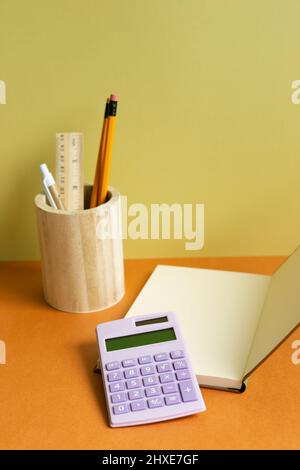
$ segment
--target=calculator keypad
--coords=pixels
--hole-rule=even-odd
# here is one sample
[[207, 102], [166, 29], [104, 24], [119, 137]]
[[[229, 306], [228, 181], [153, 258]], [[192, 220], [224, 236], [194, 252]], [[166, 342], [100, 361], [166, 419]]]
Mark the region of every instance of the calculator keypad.
[[176, 377], [178, 381], [189, 379], [191, 378], [190, 373], [188, 370], [181, 370], [177, 372], [176, 373]]
[[150, 376], [143, 378], [143, 383], [145, 387], [148, 386], [154, 385], [158, 384], [158, 377], [154, 375], [152, 376]]
[[126, 386], [128, 390], [133, 389], [138, 388], [142, 386], [142, 383], [140, 379], [131, 379], [126, 382]]
[[126, 394], [124, 392], [120, 392], [120, 393], [113, 394], [111, 395], [111, 399], [112, 403], [117, 403], [124, 402], [128, 401], [126, 399]]
[[146, 402], [144, 401], [134, 401], [136, 402], [132, 402], [130, 406], [131, 406], [131, 410], [133, 411], [137, 411], [144, 410], [147, 408]]
[[170, 354], [171, 359], [180, 359], [184, 357], [184, 352], [181, 350], [175, 350], [177, 351], [172, 351]]
[[178, 391], [178, 387], [176, 383], [169, 383], [171, 384], [166, 384], [162, 386], [162, 392], [165, 394], [173, 393]]
[[130, 358], [123, 360], [121, 364], [117, 361], [107, 363], [105, 367], [108, 372], [107, 377], [109, 384], [110, 400], [112, 405], [114, 415], [132, 412], [136, 412], [148, 409], [158, 408], [198, 400], [197, 395], [182, 349], [168, 353], [158, 353], [153, 356], [149, 355], [141, 356], [137, 358]]
[[119, 415], [117, 414], [121, 414], [128, 413], [130, 411], [128, 402], [120, 405], [113, 406], [113, 410], [114, 414]]
[[122, 361], [122, 366], [126, 368], [127, 367], [132, 367], [136, 365], [137, 363], [136, 359], [132, 359], [134, 358], [130, 359], [129, 359]]
[[168, 359], [168, 354], [166, 353], [158, 353], [160, 354], [155, 354], [154, 356], [154, 360], [157, 362], [163, 361], [167, 361]]
[[128, 392], [128, 396], [129, 400], [134, 400], [144, 398], [144, 393], [143, 389], [135, 389], [137, 390], [132, 390]]
[[173, 366], [175, 370], [187, 369], [187, 364], [185, 360], [178, 360], [174, 362], [173, 361]]
[[171, 364], [167, 362], [166, 363], [162, 363], [157, 365], [157, 372], [160, 373], [167, 372], [172, 370], [171, 368]]
[[124, 375], [126, 379], [138, 377], [139, 373], [137, 368], [129, 368], [124, 371]]
[[171, 394], [166, 396], [165, 399], [166, 405], [168, 405], [179, 404], [181, 401], [180, 397], [178, 393], [174, 394]]
[[106, 370], [108, 371], [117, 370], [115, 369], [120, 369], [120, 363], [117, 361], [112, 361], [114, 362], [107, 363], [106, 366]]
[[122, 376], [122, 372], [120, 371], [116, 371], [118, 372], [114, 372], [108, 373], [107, 378], [109, 382], [119, 381], [123, 378]]
[[162, 374], [159, 376], [160, 380], [160, 381], [162, 384], [170, 382], [173, 382], [174, 380], [174, 375], [171, 371], [171, 373], [166, 373]]
[[109, 385], [109, 390], [111, 393], [116, 392], [123, 391], [125, 390], [125, 386], [124, 382], [116, 382]]
[[189, 381], [180, 382], [179, 384], [179, 388], [184, 402], [188, 402], [193, 401], [197, 399], [194, 387], [192, 381], [188, 380]]
[[150, 387], [145, 389], [146, 396], [149, 397], [157, 396], [161, 394], [161, 390], [159, 386], [153, 386], [155, 387]]
[[149, 399], [148, 402], [149, 409], [150, 408], [155, 408], [164, 406], [164, 402], [163, 398], [159, 396], [159, 397]]
[[153, 362], [152, 356], [150, 355], [144, 355], [146, 356], [142, 356], [138, 358], [138, 361], [140, 365], [148, 364]]
[[140, 368], [141, 375], [143, 376], [155, 374], [155, 369], [153, 365], [148, 365], [150, 366], [144, 366]]

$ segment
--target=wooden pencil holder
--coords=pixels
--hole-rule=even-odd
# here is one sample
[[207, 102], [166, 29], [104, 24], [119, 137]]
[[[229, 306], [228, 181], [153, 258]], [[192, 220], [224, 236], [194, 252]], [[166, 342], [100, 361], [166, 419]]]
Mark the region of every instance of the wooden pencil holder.
[[[124, 295], [124, 277], [123, 254], [121, 219], [121, 195], [113, 188], [109, 188], [109, 197], [107, 202], [95, 208], [77, 211], [57, 210], [48, 205], [44, 194], [39, 194], [35, 197], [35, 201], [41, 258], [44, 295], [47, 303], [59, 310], [77, 313], [89, 313], [110, 307], [119, 301]], [[85, 202], [89, 201], [92, 186], [85, 186]]]

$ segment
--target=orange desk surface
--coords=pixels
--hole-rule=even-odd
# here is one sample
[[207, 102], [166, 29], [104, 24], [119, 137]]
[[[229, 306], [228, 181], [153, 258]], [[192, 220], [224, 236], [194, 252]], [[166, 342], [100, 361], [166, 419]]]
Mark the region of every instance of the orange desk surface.
[[118, 305], [102, 312], [90, 314], [76, 314], [64, 313], [54, 310], [43, 301], [40, 266], [38, 262], [0, 262], [0, 339], [6, 341], [7, 363], [0, 366], [0, 449], [205, 449], [300, 448], [300, 365], [293, 365], [291, 358], [293, 340], [300, 339], [299, 328], [251, 375], [247, 391], [242, 395], [221, 391], [202, 389], [207, 408], [206, 413], [171, 421], [135, 427], [111, 429], [108, 425], [105, 402], [100, 376], [92, 373], [97, 357], [95, 330], [96, 323], [122, 318], [157, 263], [244, 271], [271, 274], [284, 257], [259, 257], [251, 258], [129, 260], [125, 262], [126, 276], [126, 296]]

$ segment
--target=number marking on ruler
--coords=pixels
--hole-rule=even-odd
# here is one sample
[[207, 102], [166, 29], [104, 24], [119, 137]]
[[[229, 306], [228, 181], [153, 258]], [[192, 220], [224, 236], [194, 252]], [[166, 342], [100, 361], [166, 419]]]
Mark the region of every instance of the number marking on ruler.
[[56, 179], [59, 187], [62, 200], [64, 205], [67, 210], [78, 210], [83, 209], [83, 135], [80, 133], [58, 133], [56, 136]]

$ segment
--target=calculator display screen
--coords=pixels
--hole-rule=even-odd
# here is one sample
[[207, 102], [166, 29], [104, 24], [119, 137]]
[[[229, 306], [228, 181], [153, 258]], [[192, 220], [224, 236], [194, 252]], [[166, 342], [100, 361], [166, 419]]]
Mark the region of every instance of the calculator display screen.
[[166, 329], [152, 331], [131, 335], [119, 337], [114, 338], [106, 339], [106, 347], [108, 352], [118, 350], [130, 348], [134, 347], [138, 347], [152, 344], [176, 340], [176, 336], [175, 332], [173, 328], [168, 328]]

